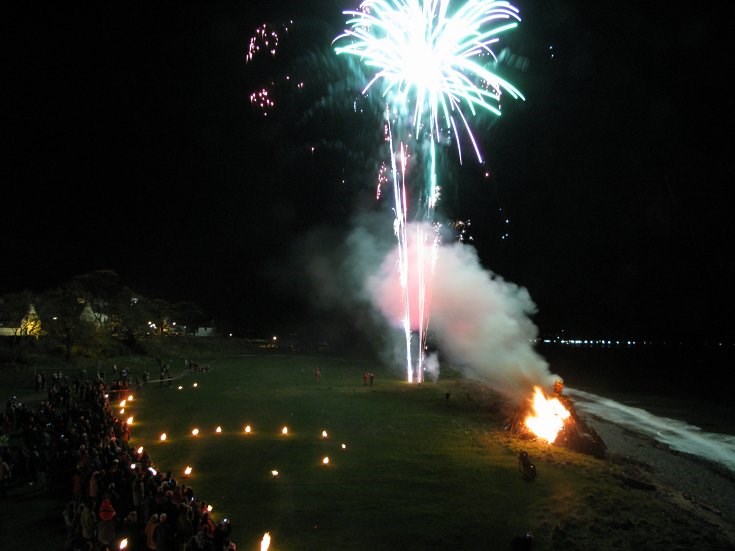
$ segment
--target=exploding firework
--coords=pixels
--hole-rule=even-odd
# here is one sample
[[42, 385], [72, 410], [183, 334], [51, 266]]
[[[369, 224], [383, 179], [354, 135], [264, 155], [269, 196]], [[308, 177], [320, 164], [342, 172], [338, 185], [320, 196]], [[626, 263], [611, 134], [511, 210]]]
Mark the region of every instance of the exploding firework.
[[248, 51], [246, 55], [246, 61], [250, 62], [262, 52], [266, 52], [271, 58], [277, 55], [279, 43], [283, 34], [288, 34], [289, 26], [292, 22], [277, 26], [271, 23], [262, 23], [255, 31], [249, 42]]
[[[264, 23], [257, 27], [253, 35], [250, 39], [245, 59], [248, 64], [254, 63], [260, 59], [273, 61], [279, 54], [279, 47], [288, 36], [293, 24], [293, 20], [282, 24]], [[255, 111], [267, 116], [276, 109], [278, 96], [283, 94], [285, 90], [301, 90], [304, 86], [303, 81], [295, 81], [289, 74], [277, 76], [271, 76], [265, 84], [252, 91], [250, 95], [250, 103]]]
[[[504, 1], [470, 0], [457, 9], [450, 9], [451, 0], [364, 0], [359, 10], [346, 10], [348, 28], [334, 40], [336, 53], [358, 57], [372, 74], [363, 90], [363, 95], [381, 84], [385, 106], [385, 133], [390, 152], [390, 178], [393, 184], [395, 218], [393, 224], [398, 246], [398, 271], [402, 291], [402, 324], [406, 340], [406, 368], [409, 382], [423, 380], [424, 353], [431, 306], [430, 291], [439, 240], [438, 226], [432, 221], [440, 190], [437, 176], [437, 146], [455, 141], [461, 163], [461, 136], [467, 136], [480, 162], [483, 158], [468, 121], [481, 111], [501, 115], [500, 102], [503, 91], [517, 99], [524, 99], [519, 90], [492, 70], [497, 59], [492, 49], [501, 34], [516, 27], [520, 19], [517, 8]], [[409, 197], [407, 179], [416, 183], [418, 198]], [[415, 366], [412, 350], [413, 333], [417, 335], [418, 345]], [[387, 180], [383, 168], [379, 177], [378, 194]], [[414, 175], [422, 161], [426, 168]], [[409, 219], [421, 222], [409, 226]]]

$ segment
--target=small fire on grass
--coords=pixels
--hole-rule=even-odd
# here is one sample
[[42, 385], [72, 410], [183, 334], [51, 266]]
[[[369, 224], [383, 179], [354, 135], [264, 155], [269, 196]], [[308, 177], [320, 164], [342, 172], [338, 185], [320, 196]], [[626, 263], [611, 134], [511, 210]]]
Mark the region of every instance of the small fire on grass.
[[261, 541], [260, 550], [262, 551], [266, 551], [269, 549], [271, 538], [269, 532], [265, 532]]

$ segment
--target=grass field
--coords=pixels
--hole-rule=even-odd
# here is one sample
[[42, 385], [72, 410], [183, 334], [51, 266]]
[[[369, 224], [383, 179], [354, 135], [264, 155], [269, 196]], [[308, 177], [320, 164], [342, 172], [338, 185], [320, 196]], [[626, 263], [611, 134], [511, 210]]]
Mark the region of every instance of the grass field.
[[[215, 520], [230, 519], [238, 549], [255, 549], [266, 530], [272, 537], [271, 549], [507, 549], [513, 536], [533, 532], [537, 550], [559, 545], [572, 526], [596, 522], [597, 506], [607, 504], [609, 514], [634, 506], [642, 496], [634, 496], [612, 476], [601, 478], [605, 462], [531, 442], [515, 442], [499, 430], [504, 414], [463, 389], [457, 379], [438, 384], [410, 385], [392, 374], [378, 372], [373, 386], [363, 386], [362, 372], [375, 366], [336, 359], [282, 356], [220, 358], [209, 373], [186, 373], [170, 387], [149, 386], [134, 404], [133, 444], [148, 449], [157, 465], [181, 479], [186, 466], [194, 467], [190, 483], [199, 497], [213, 504]], [[518, 470], [517, 450], [526, 446], [539, 464], [539, 478], [533, 482], [524, 481]], [[316, 383], [314, 368], [321, 368], [321, 382]], [[169, 436], [164, 443], [158, 437], [163, 431]], [[655, 506], [647, 517], [655, 522]], [[243, 431], [248, 423], [253, 429], [249, 435]]]
[[[531, 529], [539, 512], [534, 508], [540, 494], [551, 497], [563, 482], [561, 476], [546, 476], [531, 485], [519, 477], [515, 452], [488, 442], [488, 413], [476, 410], [469, 414], [466, 401], [455, 395], [447, 401], [441, 384], [410, 385], [385, 373], [377, 373], [373, 386], [364, 386], [361, 374], [374, 366], [335, 359], [277, 356], [228, 358], [217, 361], [209, 373], [187, 373], [169, 388], [151, 384], [130, 411], [134, 411], [133, 443], [149, 450], [156, 464], [182, 478], [185, 466], [192, 466], [191, 487], [215, 507], [215, 519], [230, 518], [234, 542], [251, 549], [268, 530], [275, 549], [484, 549], [493, 541], [508, 543], [513, 535]], [[322, 369], [321, 381], [316, 383], [315, 367]], [[158, 437], [163, 431], [169, 436], [164, 443]], [[243, 431], [248, 423], [253, 429], [249, 435]], [[271, 476], [272, 469], [280, 471], [277, 479]], [[201, 431], [196, 437], [190, 433], [194, 427]]]
[[[511, 436], [502, 426], [508, 412], [500, 398], [484, 386], [444, 373], [440, 382], [415, 385], [368, 362], [336, 358], [287, 355], [242, 355], [211, 358], [209, 373], [185, 372], [182, 360], [171, 361], [174, 383], [161, 387], [155, 379], [126, 405], [125, 417], [134, 416], [131, 444], [146, 447], [158, 470], [170, 470], [178, 481], [191, 486], [199, 498], [212, 504], [214, 520], [230, 519], [237, 550], [257, 550], [266, 530], [272, 537], [270, 550], [507, 550], [514, 536], [532, 532], [535, 549], [722, 549], [719, 533], [652, 491], [629, 484], [630, 466]], [[537, 466], [538, 476], [534, 482], [524, 481], [518, 469], [517, 452], [526, 449]], [[377, 373], [373, 386], [365, 386], [361, 376], [368, 370]], [[24, 513], [49, 516], [49, 511], [34, 510], [30, 499]], [[190, 479], [183, 479], [185, 466], [194, 468]], [[321, 382], [316, 381], [315, 368], [321, 368]], [[28, 518], [28, 527], [44, 524]], [[169, 436], [164, 443], [158, 438], [163, 431]]]

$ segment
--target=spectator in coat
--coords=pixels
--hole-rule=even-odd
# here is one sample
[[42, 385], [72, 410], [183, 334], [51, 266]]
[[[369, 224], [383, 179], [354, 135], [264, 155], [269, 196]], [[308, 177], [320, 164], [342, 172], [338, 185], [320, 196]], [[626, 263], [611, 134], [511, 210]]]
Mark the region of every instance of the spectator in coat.
[[174, 551], [174, 529], [169, 522], [166, 513], [159, 514], [159, 524], [157, 529], [155, 532], [155, 546], [156, 551]]
[[93, 543], [96, 536], [97, 520], [95, 516], [93, 504], [88, 501], [84, 501], [82, 504], [82, 508], [80, 516], [81, 532], [81, 536], [85, 543], [88, 542]]
[[148, 550], [152, 551], [156, 551], [156, 538], [155, 540], [156, 533], [159, 523], [159, 519], [157, 514], [152, 514], [149, 518], [145, 526], [144, 531], [146, 539], [146, 546]]
[[116, 535], [117, 512], [114, 507], [109, 493], [105, 492], [99, 508], [98, 517], [99, 519], [97, 531], [97, 536], [98, 540], [102, 546], [106, 545], [113, 546]]

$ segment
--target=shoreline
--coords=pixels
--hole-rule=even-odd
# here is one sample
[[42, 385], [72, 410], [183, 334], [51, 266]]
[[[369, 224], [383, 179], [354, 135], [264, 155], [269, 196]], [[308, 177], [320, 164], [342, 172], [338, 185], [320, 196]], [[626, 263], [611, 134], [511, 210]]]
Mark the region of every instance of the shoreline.
[[674, 450], [652, 438], [593, 415], [584, 414], [583, 418], [599, 435], [607, 446], [607, 460], [631, 467], [644, 484], [649, 484], [667, 500], [710, 523], [719, 526], [735, 543], [735, 475], [725, 467], [696, 456]]

